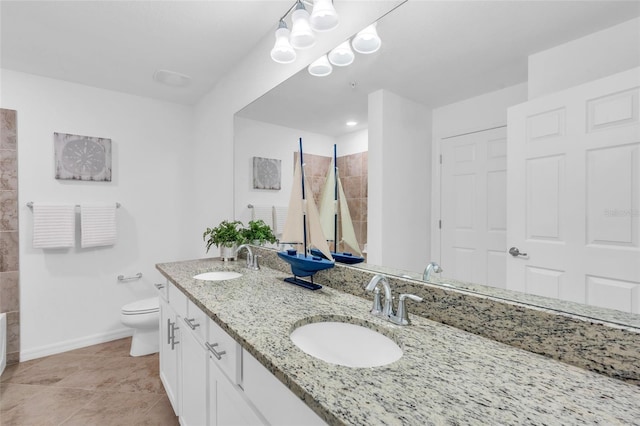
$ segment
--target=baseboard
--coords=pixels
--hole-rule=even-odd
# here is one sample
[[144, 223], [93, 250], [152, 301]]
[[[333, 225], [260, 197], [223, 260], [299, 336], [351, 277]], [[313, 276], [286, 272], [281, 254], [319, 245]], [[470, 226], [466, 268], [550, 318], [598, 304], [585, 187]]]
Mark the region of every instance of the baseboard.
[[130, 328], [123, 328], [117, 330], [93, 335], [76, 339], [69, 340], [53, 344], [39, 347], [23, 351], [20, 352], [20, 362], [22, 362], [64, 352], [110, 341], [132, 336], [134, 330]]

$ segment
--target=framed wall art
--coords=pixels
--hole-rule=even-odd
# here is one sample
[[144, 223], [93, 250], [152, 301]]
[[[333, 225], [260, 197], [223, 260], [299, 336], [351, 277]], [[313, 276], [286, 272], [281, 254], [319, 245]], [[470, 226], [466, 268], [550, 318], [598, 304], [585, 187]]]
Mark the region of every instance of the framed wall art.
[[256, 189], [281, 190], [281, 160], [258, 157], [253, 157], [253, 188]]
[[111, 158], [112, 154], [111, 139], [77, 135], [55, 132], [54, 137], [55, 161], [55, 178], [62, 180], [74, 180], [89, 181], [110, 182], [112, 174], [112, 163]]

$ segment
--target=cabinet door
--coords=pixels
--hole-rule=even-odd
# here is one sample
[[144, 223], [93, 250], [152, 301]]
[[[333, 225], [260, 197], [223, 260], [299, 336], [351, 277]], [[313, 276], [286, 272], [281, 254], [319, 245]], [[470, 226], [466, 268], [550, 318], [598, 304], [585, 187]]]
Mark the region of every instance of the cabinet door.
[[160, 377], [170, 402], [176, 415], [180, 415], [179, 404], [179, 377], [178, 373], [179, 363], [179, 344], [180, 338], [176, 315], [166, 301], [160, 297], [160, 337], [159, 355], [160, 361]]
[[[210, 356], [209, 367], [209, 380], [210, 402], [211, 415], [209, 424], [212, 426], [255, 426], [267, 424], [254, 410], [250, 403], [243, 397], [242, 390], [238, 387], [232, 384], [217, 366], [212, 356]], [[215, 399], [210, 398], [215, 393]]]
[[207, 377], [206, 373], [207, 369], [207, 351], [198, 341], [193, 332], [189, 330], [185, 330], [182, 334], [182, 346], [181, 351], [182, 366], [181, 370], [182, 376], [182, 401], [180, 417], [181, 425], [186, 426], [192, 425], [199, 426], [207, 424]]

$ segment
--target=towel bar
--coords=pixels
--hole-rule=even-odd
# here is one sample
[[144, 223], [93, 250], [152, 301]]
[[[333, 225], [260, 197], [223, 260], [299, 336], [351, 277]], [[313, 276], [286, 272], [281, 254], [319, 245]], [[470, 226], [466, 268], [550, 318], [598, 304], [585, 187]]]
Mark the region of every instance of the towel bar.
[[[26, 206], [30, 208], [33, 208], [33, 204], [35, 204], [31, 201], [26, 203]], [[116, 202], [116, 208], [120, 208], [121, 206], [122, 205], [118, 202]], [[78, 208], [80, 207], [80, 204], [76, 204], [75, 207]]]

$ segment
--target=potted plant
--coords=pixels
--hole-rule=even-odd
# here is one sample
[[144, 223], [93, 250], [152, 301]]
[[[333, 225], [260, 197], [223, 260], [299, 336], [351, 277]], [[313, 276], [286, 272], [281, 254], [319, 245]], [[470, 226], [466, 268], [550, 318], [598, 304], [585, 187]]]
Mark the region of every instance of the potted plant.
[[255, 245], [263, 245], [267, 242], [271, 243], [275, 243], [277, 240], [270, 226], [268, 226], [263, 220], [259, 219], [257, 220], [253, 220], [249, 222], [247, 227], [242, 230], [242, 233], [246, 241]]
[[239, 221], [230, 221], [224, 220], [217, 226], [213, 228], [207, 228], [203, 234], [203, 238], [206, 242], [207, 253], [212, 245], [220, 248], [220, 255], [223, 261], [231, 260], [235, 260], [236, 256], [236, 250], [239, 245], [244, 243], [245, 239], [243, 235], [243, 224]]

